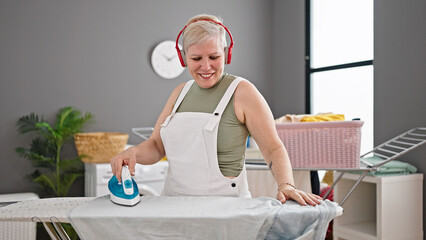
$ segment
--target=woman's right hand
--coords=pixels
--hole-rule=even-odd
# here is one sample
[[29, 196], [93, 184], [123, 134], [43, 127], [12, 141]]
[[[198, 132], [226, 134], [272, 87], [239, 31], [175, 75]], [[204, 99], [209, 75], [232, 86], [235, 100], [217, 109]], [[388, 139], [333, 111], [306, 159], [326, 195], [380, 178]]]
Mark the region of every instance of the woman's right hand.
[[121, 182], [121, 175], [122, 167], [123, 165], [127, 165], [132, 176], [134, 176], [135, 172], [136, 158], [136, 151], [135, 147], [131, 147], [111, 159], [110, 162], [111, 167], [113, 175], [115, 175], [119, 182]]

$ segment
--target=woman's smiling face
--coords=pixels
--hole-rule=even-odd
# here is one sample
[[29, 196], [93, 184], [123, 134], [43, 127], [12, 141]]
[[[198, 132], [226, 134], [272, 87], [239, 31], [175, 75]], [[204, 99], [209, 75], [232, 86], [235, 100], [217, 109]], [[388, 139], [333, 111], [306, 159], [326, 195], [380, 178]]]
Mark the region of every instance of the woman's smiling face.
[[209, 88], [213, 86], [218, 82], [221, 77], [223, 73], [224, 65], [224, 49], [220, 40], [218, 37], [213, 37], [202, 43], [198, 44], [194, 44], [188, 47], [187, 53], [185, 54], [187, 66], [190, 73], [197, 84], [202, 88]]

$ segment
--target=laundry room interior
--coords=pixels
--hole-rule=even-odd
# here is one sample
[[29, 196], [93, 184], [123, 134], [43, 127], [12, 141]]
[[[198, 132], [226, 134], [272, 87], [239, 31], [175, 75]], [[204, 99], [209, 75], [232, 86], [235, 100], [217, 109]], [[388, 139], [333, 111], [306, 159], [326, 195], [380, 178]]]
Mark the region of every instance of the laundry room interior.
[[[253, 222], [257, 230], [235, 232], [216, 230], [245, 228], [239, 214], [249, 214], [249, 202], [227, 202], [208, 197], [202, 192], [199, 199], [184, 193], [173, 203], [164, 192], [177, 190], [180, 182], [170, 180], [171, 175], [190, 175], [174, 165], [178, 157], [167, 154], [170, 143], [180, 143], [179, 150], [195, 149], [211, 160], [211, 152], [223, 147], [220, 142], [232, 145], [244, 141], [240, 174], [218, 176], [232, 191], [249, 192], [253, 204], [270, 204], [276, 209], [289, 203], [299, 209], [297, 198], [284, 192], [299, 193], [307, 202], [304, 209], [330, 208], [334, 215], [325, 219], [324, 227], [301, 226], [298, 235], [311, 239], [424, 239], [426, 148], [426, 44], [426, 2], [421, 0], [305, 1], [284, 0], [184, 1], [147, 0], [103, 1], [1, 0], [0, 5], [0, 140], [3, 156], [0, 160], [0, 239], [68, 239], [100, 237], [102, 220], [125, 209], [122, 217], [132, 219], [134, 224], [145, 221], [151, 228], [153, 236], [184, 211], [182, 220], [160, 234], [182, 234], [182, 239], [197, 239], [196, 224], [190, 221], [191, 207], [208, 211], [193, 213], [202, 222], [204, 213], [214, 224], [200, 225], [208, 237], [230, 239], [236, 236], [252, 235], [255, 240], [283, 234], [274, 224], [284, 224], [294, 215], [284, 215], [275, 221]], [[217, 15], [221, 22], [217, 23], [226, 39], [221, 79], [232, 76], [241, 81], [229, 101], [234, 103], [231, 119], [245, 119], [244, 128], [235, 139], [226, 139], [218, 121], [210, 120], [200, 135], [207, 137], [202, 145], [188, 146], [191, 130], [166, 139], [164, 129], [181, 115], [178, 106], [192, 106], [184, 100], [192, 95], [188, 81], [193, 79], [204, 90], [196, 76], [205, 80], [209, 78], [207, 72], [194, 74], [191, 63], [204, 60], [187, 54], [193, 45], [185, 47], [183, 39], [191, 18], [199, 14]], [[110, 182], [115, 176], [122, 191], [118, 172], [129, 171], [130, 186], [135, 182], [138, 199], [128, 207], [109, 201], [111, 195]], [[275, 172], [274, 156], [264, 131], [273, 131], [273, 138], [280, 139], [290, 164], [291, 178], [283, 177], [283, 171]], [[227, 204], [248, 208], [224, 217], [205, 205], [209, 202], [225, 209]], [[238, 111], [240, 106], [256, 106], [257, 95], [269, 115], [257, 110], [252, 121], [248, 112]], [[155, 148], [155, 154], [134, 153], [139, 159], [125, 158], [124, 152], [142, 145], [141, 149]], [[237, 90], [253, 87], [255, 94], [239, 106]], [[124, 230], [118, 221], [111, 221], [103, 234]], [[170, 217], [158, 226], [139, 215]], [[314, 194], [320, 196], [322, 204], [308, 203]], [[219, 104], [211, 118], [226, 116], [226, 109], [216, 115]], [[209, 134], [216, 131], [217, 143], [210, 142]], [[213, 222], [222, 217], [228, 221], [228, 226]], [[155, 215], [152, 211], [157, 205], [166, 206]], [[46, 215], [35, 209], [36, 205], [46, 207]], [[182, 124], [195, 128], [197, 124], [181, 120]], [[197, 165], [195, 175], [203, 175], [202, 168]], [[83, 226], [86, 218], [90, 220], [91, 228]], [[267, 220], [273, 216], [255, 212]], [[263, 129], [256, 119], [266, 120]], [[240, 176], [247, 180], [247, 187], [240, 182]], [[208, 51], [206, 43], [199, 51]], [[197, 21], [213, 22], [203, 18]], [[158, 138], [164, 141], [158, 146]]]

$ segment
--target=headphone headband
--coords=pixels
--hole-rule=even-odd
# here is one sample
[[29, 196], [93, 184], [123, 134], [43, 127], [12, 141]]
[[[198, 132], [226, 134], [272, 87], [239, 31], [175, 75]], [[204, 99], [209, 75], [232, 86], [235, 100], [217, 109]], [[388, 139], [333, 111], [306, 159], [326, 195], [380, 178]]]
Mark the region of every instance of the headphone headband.
[[184, 31], [190, 24], [201, 21], [205, 21], [212, 22], [221, 26], [225, 29], [228, 34], [230, 38], [230, 43], [229, 47], [226, 47], [225, 50], [225, 64], [229, 64], [231, 62], [232, 50], [234, 43], [232, 35], [228, 28], [223, 25], [222, 23], [209, 19], [200, 19], [186, 25], [179, 33], [176, 40], [176, 45], [175, 47], [177, 51], [179, 59], [181, 63], [182, 67], [186, 67], [185, 59], [184, 58], [184, 54], [183, 50], [179, 49], [179, 44], [178, 46], [179, 39], [182, 34]]

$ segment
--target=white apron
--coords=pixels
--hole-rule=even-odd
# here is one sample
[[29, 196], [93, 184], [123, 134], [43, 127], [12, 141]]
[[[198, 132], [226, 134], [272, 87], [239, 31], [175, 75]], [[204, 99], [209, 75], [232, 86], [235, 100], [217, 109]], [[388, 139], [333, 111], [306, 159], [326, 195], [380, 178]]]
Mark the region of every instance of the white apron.
[[165, 150], [169, 165], [167, 177], [162, 195], [169, 196], [187, 195], [196, 196], [206, 196], [210, 195], [221, 196], [233, 196], [250, 198], [252, 194], [248, 191], [247, 176], [245, 164], [242, 171], [237, 177], [230, 179], [223, 176], [219, 168], [217, 154], [217, 140], [218, 128], [221, 117], [237, 86], [242, 79], [237, 77], [230, 85], [213, 113], [189, 112], [181, 112], [175, 113], [177, 109], [195, 80], [188, 81], [182, 90], [177, 100], [171, 113], [161, 126], [160, 134]]

